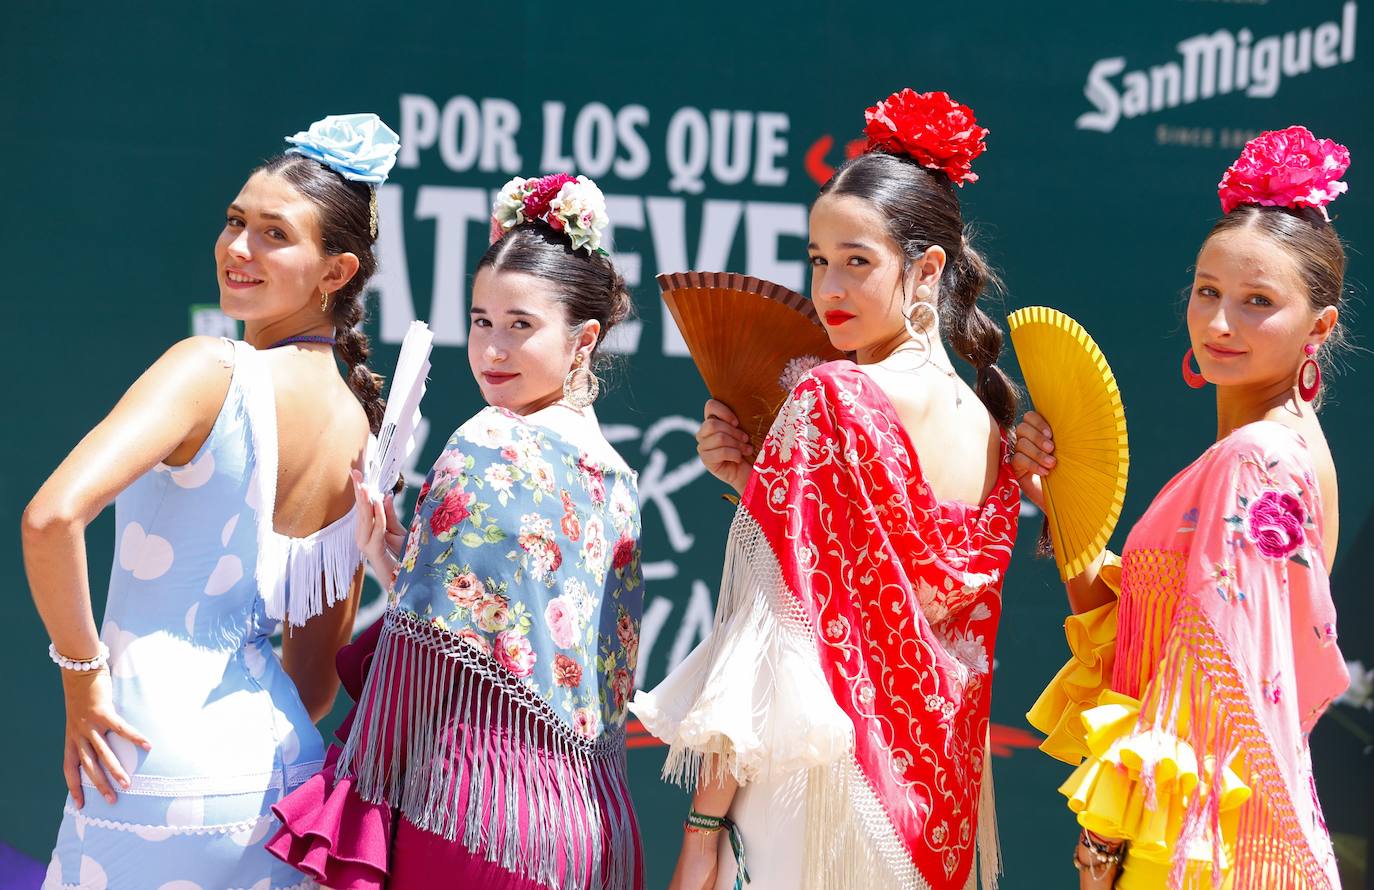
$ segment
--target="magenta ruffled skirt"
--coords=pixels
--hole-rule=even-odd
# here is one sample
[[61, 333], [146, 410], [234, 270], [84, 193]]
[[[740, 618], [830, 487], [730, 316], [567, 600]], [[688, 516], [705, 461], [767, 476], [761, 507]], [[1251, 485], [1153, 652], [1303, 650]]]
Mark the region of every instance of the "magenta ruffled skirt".
[[[369, 803], [358, 794], [352, 777], [337, 779], [335, 770], [342, 748], [331, 746], [322, 770], [272, 808], [283, 827], [267, 842], [266, 850], [328, 887], [337, 890], [426, 890], [439, 886], [480, 887], [495, 890], [537, 890], [547, 885], [514, 873], [466, 847], [460, 837], [452, 841], [414, 825], [386, 803]], [[343, 686], [353, 700], [359, 701], [383, 625], [380, 621], [339, 652], [336, 663]], [[626, 890], [642, 890], [642, 858], [633, 811], [613, 795], [601, 801], [602, 849], [614, 843], [612, 825], [630, 825], [635, 849], [621, 852], [633, 861], [627, 877], [618, 878]], [[357, 711], [355, 706], [336, 733], [341, 742], [346, 740]], [[606, 865], [588, 889], [613, 885]], [[529, 842], [529, 824], [522, 815], [518, 822], [522, 839]], [[560, 854], [558, 872], [565, 875], [568, 865]], [[628, 790], [621, 800], [629, 801]], [[460, 790], [466, 794], [466, 780]]]

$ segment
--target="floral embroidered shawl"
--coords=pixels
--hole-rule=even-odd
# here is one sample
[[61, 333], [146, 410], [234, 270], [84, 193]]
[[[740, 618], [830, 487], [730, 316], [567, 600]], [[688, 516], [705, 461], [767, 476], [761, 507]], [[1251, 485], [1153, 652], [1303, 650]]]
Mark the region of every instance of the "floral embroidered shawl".
[[[795, 386], [766, 439], [731, 530], [715, 632], [689, 659], [698, 678], [689, 684], [674, 677], [634, 701], [634, 710], [653, 732], [673, 744], [664, 772], [685, 783], [723, 768], [745, 783], [773, 770], [807, 768], [807, 886], [831, 888], [963, 888], [972, 882], [981, 815], [987, 842], [992, 813], [979, 814], [985, 787], [991, 668], [1001, 607], [1000, 591], [1016, 533], [1021, 495], [1004, 451], [1002, 467], [986, 503], [972, 507], [939, 503], [922, 475], [919, 460], [887, 397], [868, 375], [847, 361], [817, 367]], [[729, 661], [752, 656], [751, 671], [767, 677], [763, 700], [741, 700], [740, 683], [718, 680]]]
[[[1336, 643], [1336, 619], [1323, 552], [1321, 502], [1306, 444], [1297, 433], [1279, 423], [1264, 421], [1243, 426], [1218, 443], [1166, 485], [1131, 532], [1124, 550], [1113, 689], [1143, 701], [1137, 733], [1163, 732], [1184, 740], [1219, 764], [1236, 764], [1254, 793], [1242, 808], [1234, 858], [1234, 888], [1339, 887], [1334, 857], [1313, 781], [1306, 733], [1348, 682], [1348, 672]], [[1174, 884], [1182, 880], [1185, 852], [1195, 842], [1213, 842], [1215, 863], [1224, 859], [1214, 793], [1193, 795], [1176, 849]], [[1154, 765], [1141, 767], [1148, 783]]]
[[[507, 866], [555, 881], [561, 863], [590, 862], [595, 876], [605, 853], [596, 820], [609, 793], [627, 814], [630, 803], [624, 777], [624, 724], [637, 661], [643, 587], [640, 557], [640, 518], [635, 476], [627, 467], [601, 464], [553, 431], [490, 407], [463, 424], [448, 441], [422, 488], [367, 687], [340, 764], [340, 775], [356, 774], [360, 795], [398, 807], [416, 825], [486, 852]], [[570, 885], [583, 886], [585, 875], [573, 874]]]

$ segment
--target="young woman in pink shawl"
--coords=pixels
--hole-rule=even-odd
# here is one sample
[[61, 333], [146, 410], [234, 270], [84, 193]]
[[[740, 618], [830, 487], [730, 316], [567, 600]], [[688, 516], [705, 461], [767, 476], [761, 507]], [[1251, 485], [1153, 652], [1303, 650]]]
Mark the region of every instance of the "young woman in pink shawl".
[[[976, 848], [993, 853], [987, 739], [993, 652], [1001, 610], [1001, 588], [1016, 532], [1021, 494], [1010, 468], [1010, 435], [1017, 397], [996, 364], [1002, 332], [976, 304], [991, 273], [966, 238], [955, 185], [975, 179], [968, 165], [984, 148], [971, 112], [944, 94], [905, 91], [868, 109], [869, 150], [838, 169], [813, 206], [810, 218], [811, 294], [832, 343], [856, 359], [820, 365], [797, 380], [757, 457], [727, 407], [711, 401], [697, 441], [707, 469], [743, 493], [728, 540], [715, 629], [653, 692], [639, 694], [630, 706], [652, 733], [671, 743], [665, 773], [696, 789], [672, 890], [834, 888], [964, 888], [974, 883]], [[976, 368], [976, 387], [966, 386], [950, 364], [955, 354]]]
[[[1219, 185], [1223, 212], [1199, 252], [1187, 313], [1190, 344], [1182, 374], [1190, 387], [1216, 386], [1218, 441], [1166, 485], [1130, 533], [1120, 560], [1109, 554], [1067, 585], [1073, 615], [1066, 626], [1074, 656], [1027, 716], [1048, 735], [1044, 750], [1080, 767], [1061, 788], [1083, 829], [1073, 855], [1082, 887], [1339, 888], [1335, 860], [1313, 780], [1307, 734], [1328, 705], [1347, 686], [1348, 673], [1336, 643], [1336, 618], [1327, 581], [1337, 542], [1337, 475], [1316, 413], [1321, 387], [1320, 361], [1343, 332], [1338, 325], [1346, 257], [1324, 207], [1347, 188], [1340, 178], [1350, 164], [1347, 150], [1298, 126], [1253, 139]], [[1039, 478], [1054, 473], [1052, 432], [1043, 418], [1029, 412], [1018, 429], [1016, 468], [1029, 497], [1040, 498]]]

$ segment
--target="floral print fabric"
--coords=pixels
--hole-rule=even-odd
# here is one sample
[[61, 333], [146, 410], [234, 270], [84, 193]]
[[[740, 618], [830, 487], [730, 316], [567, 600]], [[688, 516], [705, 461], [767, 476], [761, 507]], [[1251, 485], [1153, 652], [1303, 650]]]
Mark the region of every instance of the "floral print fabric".
[[486, 408], [458, 429], [449, 440], [420, 491], [406, 550], [392, 595], [395, 604], [495, 660], [504, 671], [535, 694], [582, 739], [594, 740], [607, 730], [623, 726], [637, 664], [643, 589], [639, 539], [641, 526], [635, 476], [628, 468], [599, 462], [557, 434], [497, 408]]

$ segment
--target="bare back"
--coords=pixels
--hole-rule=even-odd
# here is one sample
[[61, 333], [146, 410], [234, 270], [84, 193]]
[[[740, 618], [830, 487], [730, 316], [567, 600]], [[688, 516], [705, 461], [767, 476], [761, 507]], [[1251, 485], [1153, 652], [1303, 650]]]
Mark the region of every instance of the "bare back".
[[281, 534], [300, 538], [318, 531], [351, 511], [355, 502], [348, 471], [364, 466], [369, 425], [363, 408], [338, 372], [332, 354], [310, 350], [273, 349], [264, 353], [275, 391], [279, 448], [277, 488], [274, 527]]
[[[260, 352], [271, 377], [275, 396], [278, 443], [278, 473], [274, 519], [275, 531], [290, 537], [306, 537], [351, 512], [354, 500], [348, 471], [364, 464], [369, 427], [363, 408], [340, 375], [332, 355], [324, 350], [278, 349]], [[208, 437], [228, 389], [232, 355], [224, 344], [225, 355], [215, 383], [206, 385], [198, 422], [188, 436], [163, 461], [170, 466], [180, 466], [190, 461]]]
[[963, 381], [885, 368], [880, 365], [860, 365], [861, 369], [877, 383], [895, 407], [898, 419], [915, 447], [923, 473], [937, 499], [975, 505], [982, 504], [995, 486], [1001, 462], [1001, 437], [999, 428], [978, 397]]

